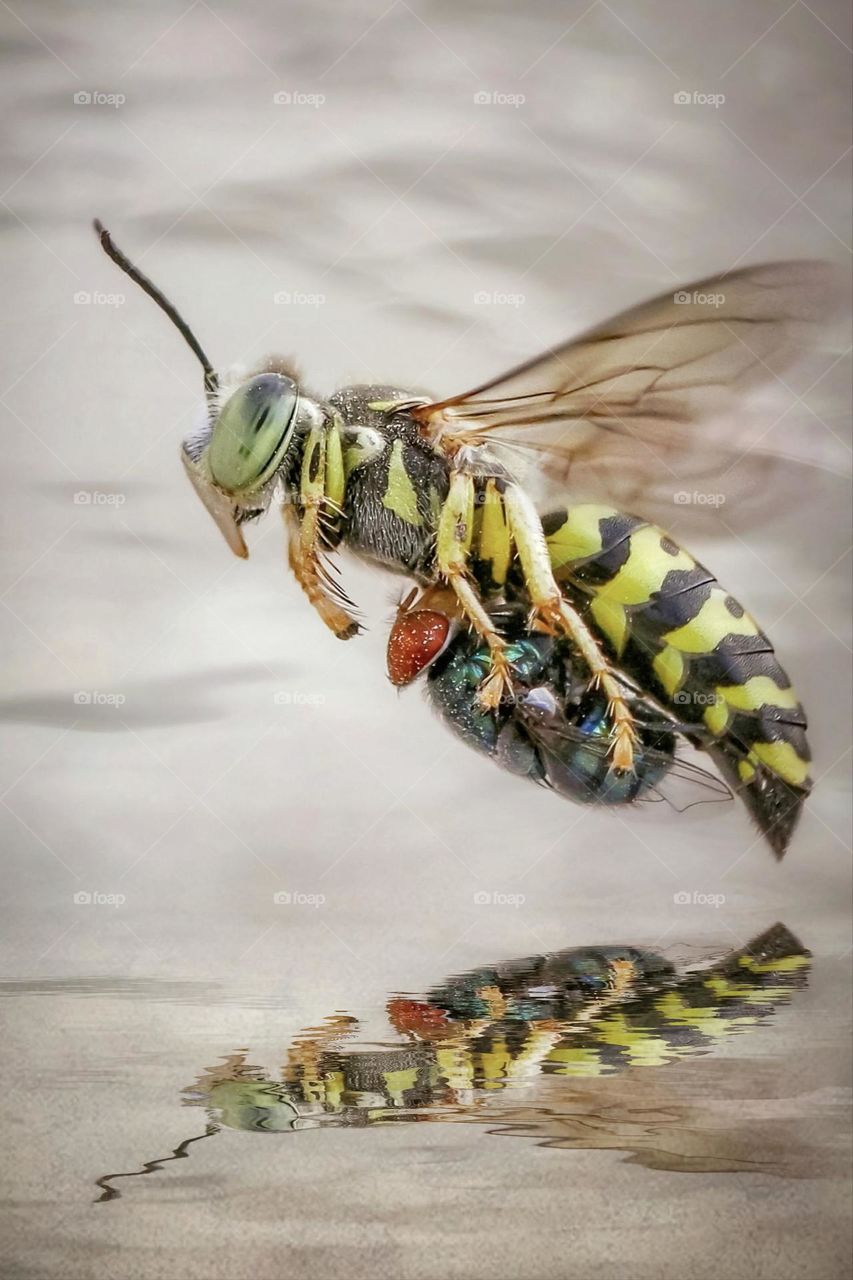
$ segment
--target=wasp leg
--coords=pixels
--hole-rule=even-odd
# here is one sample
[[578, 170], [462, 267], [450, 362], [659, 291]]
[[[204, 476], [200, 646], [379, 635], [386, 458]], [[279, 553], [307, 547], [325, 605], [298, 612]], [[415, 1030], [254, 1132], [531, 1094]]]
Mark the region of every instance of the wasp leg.
[[344, 478], [340, 438], [336, 422], [311, 428], [304, 450], [300, 485], [300, 514], [287, 503], [282, 508], [282, 514], [288, 533], [288, 560], [294, 575], [319, 616], [338, 638], [349, 639], [360, 632], [359, 624], [347, 607], [353, 606], [324, 563], [325, 535], [324, 521], [328, 521], [340, 507], [343, 498]]
[[460, 472], [452, 472], [447, 498], [440, 513], [437, 540], [437, 563], [440, 576], [452, 588], [464, 617], [488, 646], [491, 658], [491, 671], [478, 692], [481, 706], [488, 709], [495, 709], [504, 697], [512, 697], [511, 669], [505, 653], [506, 645], [494, 626], [467, 571], [473, 536], [475, 490], [473, 477]]
[[548, 547], [539, 516], [526, 494], [516, 485], [508, 483], [502, 495], [527, 587], [533, 606], [534, 618], [571, 639], [591, 673], [593, 684], [600, 686], [608, 700], [608, 713], [612, 726], [611, 754], [613, 767], [621, 773], [633, 769], [634, 747], [637, 735], [636, 725], [618, 675], [607, 660], [593, 633], [575, 609], [564, 598], [552, 570]]

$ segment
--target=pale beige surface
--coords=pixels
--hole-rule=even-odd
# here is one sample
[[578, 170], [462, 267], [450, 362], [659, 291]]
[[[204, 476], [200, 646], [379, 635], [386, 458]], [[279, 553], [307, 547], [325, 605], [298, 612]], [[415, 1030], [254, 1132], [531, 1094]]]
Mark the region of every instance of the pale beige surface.
[[[442, 1276], [780, 1278], [831, 1280], [844, 1274], [848, 1228], [843, 1178], [849, 991], [849, 409], [842, 360], [796, 404], [779, 389], [765, 419], [780, 447], [809, 458], [794, 502], [752, 531], [726, 508], [700, 531], [690, 544], [769, 629], [811, 712], [818, 788], [787, 861], [776, 867], [735, 805], [713, 815], [646, 812], [626, 820], [573, 810], [476, 760], [433, 722], [415, 691], [399, 699], [382, 677], [383, 629], [400, 584], [357, 566], [346, 573], [374, 628], [346, 647], [324, 633], [284, 571], [277, 519], [254, 531], [249, 564], [232, 561], [182, 477], [176, 446], [197, 408], [198, 371], [165, 320], [99, 254], [87, 221], [97, 213], [179, 303], [216, 361], [251, 361], [275, 348], [295, 354], [312, 387], [373, 378], [449, 392], [489, 375], [632, 300], [735, 262], [804, 255], [845, 263], [847, 18], [840, 3], [465, 6], [358, 0], [357, 4], [33, 5], [1, 10], [6, 39], [3, 249], [4, 669], [1, 823], [5, 888], [0, 977], [52, 988], [5, 1001], [5, 1274], [24, 1277]], [[420, 991], [454, 969], [567, 945], [640, 942], [682, 959], [732, 947], [780, 917], [817, 953], [814, 982], [776, 1022], [688, 1067], [681, 1085], [742, 1141], [789, 1154], [779, 1174], [677, 1174], [625, 1163], [617, 1151], [549, 1150], [463, 1123], [274, 1137], [229, 1132], [105, 1206], [92, 1206], [94, 1177], [166, 1153], [202, 1120], [179, 1105], [180, 1090], [220, 1055], [250, 1044], [255, 1060], [274, 1066], [297, 1030], [338, 1009], [357, 1013], [378, 1037], [389, 990]], [[552, 1081], [512, 1105], [572, 1110]], [[320, 908], [274, 905], [275, 891], [325, 895]], [[525, 895], [522, 907], [475, 906], [476, 891]], [[676, 905], [679, 890], [726, 896], [722, 907]], [[723, 105], [675, 104], [674, 92], [724, 93]], [[126, 95], [123, 106], [73, 103], [79, 91]], [[79, 892], [125, 895], [122, 906], [74, 904]], [[126, 977], [148, 980], [135, 1000], [108, 993]], [[522, 105], [474, 103], [476, 92], [525, 95]], [[74, 303], [77, 292], [125, 295], [123, 305]], [[156, 983], [200, 982], [189, 1003]], [[525, 296], [522, 306], [476, 302], [479, 293]], [[273, 104], [280, 90], [326, 101]]]

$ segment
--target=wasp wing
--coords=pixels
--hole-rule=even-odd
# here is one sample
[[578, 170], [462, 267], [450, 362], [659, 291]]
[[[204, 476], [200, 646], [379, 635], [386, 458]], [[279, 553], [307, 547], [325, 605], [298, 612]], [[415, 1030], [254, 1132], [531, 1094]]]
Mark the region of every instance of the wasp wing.
[[[722, 415], [749, 386], [779, 376], [804, 345], [805, 333], [826, 317], [832, 292], [832, 267], [822, 262], [793, 261], [747, 268], [699, 281], [636, 306], [589, 330], [576, 339], [462, 395], [415, 408], [414, 413], [428, 439], [462, 445], [492, 444], [515, 472], [528, 468], [576, 498], [603, 499], [637, 510], [664, 495], [671, 509], [674, 490], [715, 482], [747, 448], [740, 407], [738, 422], [721, 423]], [[699, 431], [698, 426], [715, 419], [714, 430]]]

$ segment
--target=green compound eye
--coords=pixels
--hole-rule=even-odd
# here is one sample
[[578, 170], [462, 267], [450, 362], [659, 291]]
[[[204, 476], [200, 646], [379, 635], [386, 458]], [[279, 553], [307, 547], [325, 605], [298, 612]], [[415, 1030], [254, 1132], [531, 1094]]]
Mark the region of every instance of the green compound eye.
[[214, 426], [208, 454], [211, 475], [216, 485], [229, 494], [249, 494], [259, 489], [268, 480], [283, 461], [293, 435], [299, 389], [291, 379], [277, 374], [262, 374], [242, 384], [223, 405]]

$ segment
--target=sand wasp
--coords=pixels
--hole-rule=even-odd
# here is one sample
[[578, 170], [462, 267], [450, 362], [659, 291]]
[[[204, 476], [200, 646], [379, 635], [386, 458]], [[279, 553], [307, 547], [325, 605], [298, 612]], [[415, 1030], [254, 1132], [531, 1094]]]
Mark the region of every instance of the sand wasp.
[[278, 501], [287, 531], [290, 567], [321, 619], [343, 640], [360, 631], [355, 609], [335, 574], [331, 556], [341, 546], [415, 580], [424, 590], [416, 612], [433, 612], [471, 628], [488, 654], [477, 702], [489, 714], [514, 697], [513, 662], [491, 606], [505, 599], [524, 602], [529, 633], [551, 635], [569, 646], [591, 689], [602, 696], [608, 765], [616, 775], [631, 775], [644, 744], [634, 687], [691, 729], [744, 800], [778, 857], [785, 851], [810, 787], [806, 716], [766, 634], [712, 574], [644, 515], [646, 483], [663, 469], [678, 489], [699, 469], [707, 479], [723, 470], [727, 458], [700, 427], [737, 391], [779, 366], [802, 345], [801, 325], [821, 317], [828, 280], [823, 263], [789, 262], [737, 270], [655, 298], [590, 329], [580, 337], [464, 394], [435, 401], [389, 385], [349, 386], [323, 398], [301, 386], [287, 364], [275, 357], [237, 386], [224, 386], [191, 330], [162, 292], [118, 249], [107, 230], [95, 223], [103, 250], [169, 315], [203, 366], [207, 410], [199, 428], [182, 442], [182, 460], [192, 484], [236, 556], [248, 556], [243, 529]]

